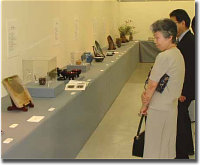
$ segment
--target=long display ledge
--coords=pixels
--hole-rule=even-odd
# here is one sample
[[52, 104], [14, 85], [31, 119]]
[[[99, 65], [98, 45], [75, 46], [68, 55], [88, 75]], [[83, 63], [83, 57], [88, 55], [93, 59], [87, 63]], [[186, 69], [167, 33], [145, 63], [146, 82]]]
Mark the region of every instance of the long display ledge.
[[[64, 91], [55, 98], [33, 98], [33, 100], [35, 107], [28, 110], [28, 112], [16, 111], [7, 111], [7, 108], [10, 104], [9, 97], [2, 98], [2, 144], [1, 142], [2, 150], [2, 159], [71, 159], [75, 158], [81, 149], [98, 125], [112, 104], [126, 82], [136, 67], [136, 66], [139, 61], [139, 42], [133, 42], [135, 41], [124, 44], [121, 48], [115, 50], [120, 53], [111, 56], [107, 56], [102, 63], [93, 62], [88, 72], [84, 73], [84, 77], [83, 81], [88, 81], [90, 82], [85, 91], [76, 91], [76, 93], [68, 91]], [[26, 121], [34, 116], [45, 116], [42, 120], [36, 123]], [[14, 128], [9, 127], [14, 124], [18, 124], [18, 126]], [[5, 144], [6, 139], [11, 142]]]

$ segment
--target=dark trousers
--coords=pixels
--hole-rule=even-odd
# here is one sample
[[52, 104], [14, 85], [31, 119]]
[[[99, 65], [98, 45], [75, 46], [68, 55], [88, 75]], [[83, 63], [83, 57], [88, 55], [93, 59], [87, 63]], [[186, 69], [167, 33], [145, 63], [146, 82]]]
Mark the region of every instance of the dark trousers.
[[178, 111], [177, 126], [177, 130], [176, 147], [176, 158], [182, 159], [186, 159], [189, 158], [188, 154], [194, 151], [193, 139], [192, 136], [191, 121], [189, 115], [189, 113], [188, 108], [190, 104], [193, 99], [191, 99], [187, 98], [184, 102], [178, 102]]

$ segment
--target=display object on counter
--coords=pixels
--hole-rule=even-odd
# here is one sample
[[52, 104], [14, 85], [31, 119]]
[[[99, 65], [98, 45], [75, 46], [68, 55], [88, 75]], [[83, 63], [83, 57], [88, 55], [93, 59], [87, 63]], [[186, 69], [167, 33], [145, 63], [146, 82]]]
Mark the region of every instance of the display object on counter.
[[134, 33], [130, 32], [129, 39], [129, 41], [133, 41], [133, 34]]
[[72, 71], [70, 70], [76, 69], [80, 69], [82, 73], [85, 72], [89, 71], [90, 69], [91, 64], [87, 63], [84, 63], [84, 62], [80, 65], [70, 65], [72, 64], [67, 65], [67, 70]]
[[116, 44], [119, 49], [121, 47], [122, 39], [120, 38], [116, 38]]
[[76, 73], [76, 77], [79, 77], [80, 73], [81, 75], [81, 70], [79, 69], [74, 69], [71, 71]]
[[120, 34], [120, 39], [121, 37], [122, 43], [125, 43], [130, 41], [126, 38], [126, 35], [122, 34]]
[[103, 61], [105, 57], [99, 54], [97, 51], [95, 46], [93, 46], [93, 49], [95, 57], [94, 58], [96, 62], [102, 62]]
[[57, 68], [52, 69], [51, 71], [47, 72], [47, 76], [48, 80], [47, 81], [51, 80], [50, 81], [54, 80], [52, 81], [56, 80], [57, 76]]
[[82, 63], [80, 59], [76, 60], [76, 65], [81, 65]]
[[84, 90], [85, 90], [87, 85], [88, 85], [88, 82], [84, 81], [81, 81], [71, 80], [67, 83], [69, 84], [66, 84], [65, 90], [81, 90], [79, 91]]
[[81, 57], [82, 62], [90, 63], [90, 65], [93, 60], [93, 56], [91, 52], [84, 52], [82, 56]]
[[100, 44], [96, 41], [95, 40], [96, 53], [95, 57], [96, 56], [101, 56], [105, 57], [105, 56], [101, 48]]
[[51, 82], [56, 81], [56, 77], [57, 73], [56, 74], [57, 63], [57, 59], [56, 57], [42, 56], [31, 57], [27, 56], [28, 57], [24, 57], [22, 61], [23, 77], [23, 82], [26, 83], [32, 82], [34, 81], [38, 83], [40, 77], [45, 77], [47, 82]]
[[104, 57], [94, 57], [95, 61], [98, 62], [102, 62], [104, 59]]
[[45, 77], [41, 77], [40, 79], [39, 77], [39, 85], [45, 85], [46, 83], [46, 78]]
[[110, 51], [109, 50], [106, 54], [106, 56], [113, 56], [114, 54], [114, 52]]
[[76, 76], [77, 78], [77, 73], [72, 71], [69, 71], [69, 73], [68, 71], [66, 75], [68, 76], [69, 80], [74, 80], [75, 78]]
[[73, 69], [72, 71], [68, 71], [67, 69], [60, 70], [62, 69], [57, 68], [58, 79], [57, 77], [57, 79], [58, 81], [70, 79], [68, 80], [74, 80], [75, 77], [79, 77], [80, 73], [81, 75], [81, 70], [79, 69]]
[[107, 38], [107, 39], [109, 46], [108, 50], [115, 50], [116, 49], [115, 45], [111, 36], [109, 35]]
[[130, 40], [131, 38], [130, 42], [132, 40], [133, 38], [133, 36], [131, 36], [137, 32], [134, 31], [135, 27], [134, 25], [133, 27], [133, 21], [130, 19], [127, 20], [123, 23], [125, 24], [120, 25], [120, 27], [118, 29], [120, 33], [120, 38], [122, 39], [122, 43], [124, 43], [129, 42], [129, 41], [126, 37], [126, 35], [130, 35], [132, 35], [130, 36], [129, 37]]
[[15, 110], [29, 111], [27, 107], [31, 107], [30, 108], [34, 107], [34, 105], [30, 94], [26, 87], [23, 85], [22, 81], [19, 77], [18, 75], [15, 75], [4, 79], [2, 82], [7, 91], [10, 96], [11, 102], [13, 104], [6, 109], [10, 111]]
[[96, 62], [102, 62], [104, 60], [105, 56], [101, 48], [99, 43], [96, 41], [95, 42], [95, 46], [93, 46], [93, 50], [95, 58], [94, 56], [94, 58]]

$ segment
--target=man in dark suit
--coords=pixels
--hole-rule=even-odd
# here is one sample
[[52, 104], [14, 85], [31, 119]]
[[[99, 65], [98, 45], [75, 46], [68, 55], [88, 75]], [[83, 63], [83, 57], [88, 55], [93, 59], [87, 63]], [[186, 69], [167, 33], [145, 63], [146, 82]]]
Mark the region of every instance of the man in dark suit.
[[176, 150], [176, 158], [179, 159], [189, 159], [189, 155], [193, 155], [194, 153], [194, 148], [192, 136], [191, 125], [188, 108], [192, 100], [195, 100], [195, 38], [194, 36], [189, 29], [190, 25], [190, 19], [188, 15], [185, 10], [180, 9], [179, 9], [172, 11], [170, 14], [170, 19], [174, 21], [177, 25], [178, 34], [177, 35], [178, 42], [177, 45], [178, 48], [181, 52], [184, 58], [185, 62], [185, 78], [182, 91], [182, 94], [179, 99], [178, 108], [177, 129]]
[[192, 20], [192, 24], [191, 27], [194, 34], [195, 34], [195, 15]]

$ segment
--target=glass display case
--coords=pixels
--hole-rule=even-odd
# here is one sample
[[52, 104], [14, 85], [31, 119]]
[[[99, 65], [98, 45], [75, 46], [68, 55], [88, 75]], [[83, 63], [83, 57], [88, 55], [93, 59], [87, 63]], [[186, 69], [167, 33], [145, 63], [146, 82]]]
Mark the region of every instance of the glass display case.
[[24, 58], [22, 62], [23, 68], [23, 79], [24, 83], [33, 82], [31, 81], [39, 82], [37, 81], [41, 78], [46, 78], [46, 80], [47, 82], [56, 81], [57, 75], [57, 58], [55, 57], [47, 57], [43, 56], [45, 57], [38, 57]]

